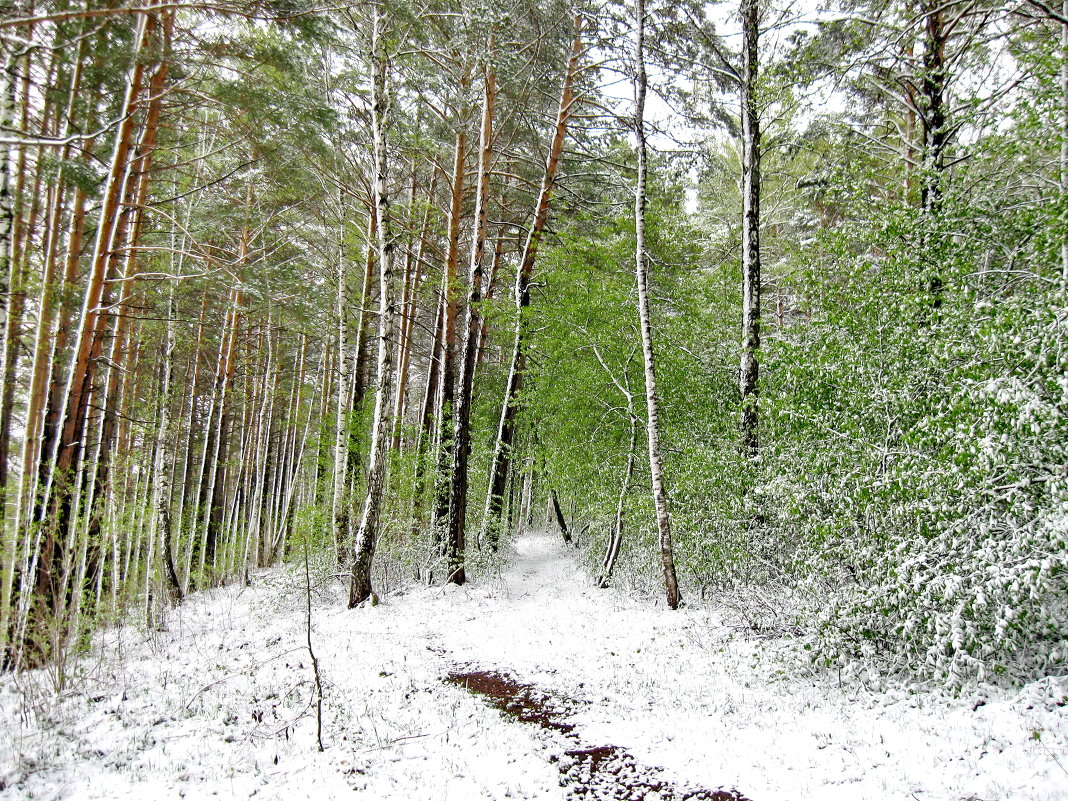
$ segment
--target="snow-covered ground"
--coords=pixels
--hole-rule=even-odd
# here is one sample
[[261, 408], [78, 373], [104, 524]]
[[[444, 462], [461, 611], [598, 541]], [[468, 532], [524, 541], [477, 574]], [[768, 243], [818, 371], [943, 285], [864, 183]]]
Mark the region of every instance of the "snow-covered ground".
[[556, 758], [569, 746], [560, 734], [510, 719], [459, 687], [442, 681], [451, 671], [479, 668], [501, 671], [574, 703], [571, 722], [584, 743], [618, 745], [680, 785], [735, 788], [753, 801], [904, 799], [970, 801], [1068, 799], [1068, 682], [1044, 681], [1016, 691], [976, 690], [962, 697], [894, 691], [874, 693], [787, 668], [776, 643], [736, 636], [714, 611], [692, 608], [671, 612], [613, 590], [596, 590], [555, 537], [533, 536], [520, 540], [504, 575], [473, 586], [420, 589], [384, 598], [379, 606], [347, 610], [340, 584], [314, 598], [312, 638], [324, 683], [322, 754], [317, 750], [314, 681], [306, 640], [302, 571], [272, 570], [257, 576], [252, 587], [233, 587], [202, 594], [172, 611], [166, 631], [146, 633], [131, 627], [103, 632], [92, 653], [74, 666], [69, 689], [53, 697], [47, 672], [0, 679], [0, 797], [55, 799], [345, 798], [454, 799], [563, 798]]

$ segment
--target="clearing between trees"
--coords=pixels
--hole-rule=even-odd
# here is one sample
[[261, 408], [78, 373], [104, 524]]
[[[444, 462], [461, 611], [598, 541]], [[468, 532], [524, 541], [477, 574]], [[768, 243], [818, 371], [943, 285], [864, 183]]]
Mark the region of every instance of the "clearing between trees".
[[54, 695], [55, 667], [3, 676], [0, 694], [0, 796], [13, 799], [224, 798], [332, 799], [705, 798], [762, 801], [897, 799], [1055, 799], [1068, 797], [1064, 716], [1068, 681], [1047, 679], [1016, 690], [972, 689], [952, 698], [935, 687], [870, 689], [842, 685], [801, 665], [784, 639], [753, 637], [716, 609], [688, 606], [669, 616], [650, 601], [619, 589], [599, 590], [556, 536], [530, 535], [517, 540], [497, 577], [468, 584], [401, 590], [361, 609], [347, 609], [347, 589], [325, 564], [312, 568], [311, 641], [322, 683], [322, 752], [318, 751], [315, 674], [308, 644], [306, 585], [303, 569], [271, 569], [252, 576], [251, 586], [231, 586], [200, 593], [168, 613], [163, 630], [147, 632], [128, 626], [99, 631], [89, 654], [67, 665], [69, 689]]

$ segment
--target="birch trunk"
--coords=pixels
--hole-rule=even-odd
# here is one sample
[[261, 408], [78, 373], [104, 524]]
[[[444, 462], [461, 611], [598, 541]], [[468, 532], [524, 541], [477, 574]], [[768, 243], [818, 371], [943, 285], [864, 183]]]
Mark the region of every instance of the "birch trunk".
[[[9, 288], [8, 279], [11, 266], [12, 241], [14, 232], [14, 197], [11, 164], [11, 145], [6, 142], [0, 143], [0, 283], [0, 330], [6, 327]], [[12, 56], [8, 60], [0, 74], [0, 130], [11, 130], [14, 126], [16, 102], [16, 59]]]
[[[603, 589], [610, 586], [612, 576], [621, 548], [625, 515], [625, 503], [630, 487], [636, 465], [638, 421], [634, 415], [633, 404], [629, 403], [630, 419], [630, 434], [627, 461], [617, 501], [616, 511], [611, 532], [602, 564], [602, 572], [598, 582], [598, 587]], [[632, 400], [628, 396], [628, 403]]]
[[[98, 335], [102, 319], [101, 302], [104, 296], [106, 272], [118, 218], [118, 209], [129, 164], [129, 157], [144, 68], [140, 55], [150, 45], [151, 37], [147, 14], [140, 14], [134, 41], [131, 64], [128, 70], [123, 108], [125, 115], [118, 128], [100, 210], [96, 238], [68, 375], [60, 402], [38, 521], [44, 521], [45, 510], [53, 509], [53, 519], [44, 529], [32, 579], [39, 609], [32, 613], [40, 624], [47, 614], [56, 612], [60, 605], [60, 571], [56, 568], [64, 559], [55, 533], [65, 528], [65, 517], [69, 510], [68, 482], [76, 453], [84, 448], [83, 430], [91, 381], [91, 368], [94, 354], [98, 357], [102, 342]], [[33, 659], [47, 657], [39, 648]], [[62, 493], [56, 486], [63, 482]]]
[[[1, 369], [4, 377], [3, 389], [0, 395], [0, 489], [2, 493], [2, 507], [5, 511], [8, 500], [10, 447], [20, 351], [22, 318], [25, 308], [27, 276], [30, 270], [30, 252], [36, 249], [33, 243], [42, 196], [46, 194], [41, 188], [44, 172], [41, 166], [39, 150], [33, 157], [34, 183], [30, 192], [30, 210], [28, 216], [24, 212], [27, 177], [29, 172], [27, 147], [20, 147], [16, 164], [14, 193], [13, 225], [8, 262], [7, 285], [5, 291], [8, 304], [2, 330]], [[20, 130], [29, 130], [33, 91], [31, 76], [33, 70], [32, 49], [24, 55], [25, 63], [20, 92], [21, 99]], [[41, 133], [54, 136], [53, 117], [57, 122], [60, 112], [46, 95], [42, 112]], [[58, 54], [53, 51], [44, 81], [46, 85], [51, 84], [57, 68]], [[49, 237], [48, 224], [53, 220], [50, 213], [46, 216], [45, 237]], [[28, 38], [33, 39], [32, 27]], [[71, 76], [79, 70], [76, 65]]]
[[[1061, 138], [1060, 161], [1060, 187], [1062, 195], [1062, 204], [1068, 204], [1065, 199], [1068, 195], [1068, 21], [1061, 24], [1061, 65], [1060, 74], [1062, 107], [1061, 112]], [[1061, 252], [1062, 270], [1062, 280], [1068, 284], [1068, 211], [1066, 211], [1063, 223]], [[1062, 0], [1062, 15], [1068, 20], [1068, 0]]]
[[637, 157], [637, 181], [635, 211], [636, 248], [635, 255], [639, 313], [645, 376], [648, 445], [653, 499], [655, 508], [667, 604], [669, 608], [675, 609], [681, 604], [674, 563], [667, 494], [663, 479], [659, 438], [660, 434], [655, 369], [655, 358], [652, 337], [648, 291], [648, 271], [645, 250], [645, 222], [647, 198], [647, 147], [644, 123], [644, 113], [647, 89], [647, 77], [644, 55], [645, 11], [644, 0], [636, 0], [636, 17], [637, 39], [635, 54], [635, 130]]
[[373, 417], [367, 479], [367, 493], [356, 538], [352, 567], [349, 603], [350, 608], [369, 599], [372, 594], [371, 571], [374, 552], [378, 541], [383, 497], [388, 473], [388, 451], [390, 428], [390, 416], [397, 309], [394, 284], [394, 242], [390, 216], [386, 130], [389, 105], [387, 94], [388, 60], [382, 40], [383, 11], [376, 7], [372, 26], [371, 61], [371, 93], [374, 169], [374, 203], [378, 226], [377, 246], [380, 278], [380, 295], [378, 337], [377, 384]]
[[443, 339], [442, 334], [445, 299], [442, 295], [435, 304], [435, 321], [431, 342], [427, 375], [420, 415], [420, 424], [416, 447], [416, 459], [414, 471], [411, 538], [416, 538], [423, 523], [423, 507], [427, 454], [430, 449], [435, 415], [435, 403], [438, 395], [437, 388], [440, 378], [441, 353]]
[[351, 380], [355, 357], [352, 349], [351, 330], [348, 320], [349, 303], [348, 278], [343, 248], [343, 237], [339, 237], [337, 304], [337, 343], [338, 361], [333, 480], [331, 518], [339, 564], [343, 564], [347, 560], [348, 524], [346, 489], [348, 467], [349, 431], [351, 424]]
[[[422, 268], [431, 219], [429, 204], [423, 219], [419, 243], [415, 257], [413, 284], [406, 310], [406, 325], [404, 329], [404, 346], [400, 363], [398, 367], [398, 384], [395, 403], [396, 412], [392, 448], [397, 451], [401, 448], [403, 415], [406, 408], [406, 399], [409, 383], [409, 366], [414, 343], [414, 334], [419, 315], [418, 297], [424, 282], [423, 278], [426, 271]], [[432, 197], [436, 187], [436, 180], [432, 180], [429, 192]]]
[[759, 241], [760, 217], [760, 180], [761, 138], [755, 95], [758, 72], [758, 27], [759, 13], [758, 0], [743, 0], [740, 10], [743, 31], [741, 100], [743, 173], [742, 177], [743, 207], [742, 256], [743, 267], [742, 350], [740, 380], [742, 446], [747, 455], [754, 456], [758, 449], [758, 395], [759, 363], [757, 357], [760, 345], [761, 269]]
[[176, 280], [171, 281], [168, 294], [166, 331], [162, 360], [159, 396], [157, 410], [158, 419], [155, 435], [155, 452], [153, 461], [152, 504], [154, 515], [151, 535], [157, 538], [157, 546], [171, 600], [177, 602], [183, 598], [182, 586], [175, 565], [173, 549], [173, 531], [171, 523], [171, 491], [170, 480], [173, 457], [171, 449], [171, 429], [172, 423], [169, 403], [173, 373], [173, 356], [176, 342], [175, 307]]
[[227, 457], [228, 421], [228, 391], [233, 377], [239, 313], [240, 294], [235, 288], [231, 293], [231, 303], [227, 311], [219, 354], [213, 398], [213, 414], [217, 420], [209, 418], [205, 441], [204, 461], [206, 482], [202, 486], [201, 496], [202, 502], [201, 541], [199, 566], [202, 584], [207, 585], [206, 570], [211, 568], [214, 562], [217, 540], [222, 521], [223, 501], [222, 495], [225, 482], [225, 462]]

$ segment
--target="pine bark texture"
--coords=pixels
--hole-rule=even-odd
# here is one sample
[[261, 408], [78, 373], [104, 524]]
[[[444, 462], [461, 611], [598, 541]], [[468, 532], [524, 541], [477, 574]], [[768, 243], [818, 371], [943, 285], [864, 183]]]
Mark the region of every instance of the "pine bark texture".
[[468, 273], [468, 293], [465, 307], [459, 363], [453, 432], [454, 446], [453, 461], [449, 482], [449, 504], [446, 535], [447, 551], [447, 568], [450, 581], [460, 584], [464, 582], [464, 557], [468, 486], [468, 466], [471, 448], [470, 420], [478, 339], [482, 323], [480, 304], [482, 300], [483, 266], [487, 241], [489, 188], [493, 141], [493, 122], [496, 92], [495, 73], [491, 62], [484, 67], [484, 84], [471, 258]]
[[519, 398], [525, 366], [523, 312], [530, 304], [530, 285], [540, 242], [546, 226], [569, 121], [575, 100], [574, 85], [583, 48], [583, 18], [577, 15], [574, 19], [575, 35], [569, 60], [565, 70], [554, 134], [551, 143], [531, 229], [526, 239], [517, 273], [515, 291], [517, 314], [509, 372], [500, 417], [491, 467], [481, 539], [496, 550], [501, 533], [501, 520], [508, 478], [510, 472]]

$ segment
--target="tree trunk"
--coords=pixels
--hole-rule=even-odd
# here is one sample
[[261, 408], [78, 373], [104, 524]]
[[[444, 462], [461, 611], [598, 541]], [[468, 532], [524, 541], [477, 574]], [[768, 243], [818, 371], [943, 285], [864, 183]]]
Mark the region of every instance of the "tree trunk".
[[949, 34], [945, 24], [945, 7], [939, 4], [933, 5], [929, 1], [923, 5], [925, 34], [920, 85], [920, 95], [923, 129], [923, 180], [921, 190], [921, 206], [926, 214], [935, 214], [942, 208], [942, 175], [945, 170], [945, 151], [948, 143], [946, 89], [947, 82], [946, 49]]
[[[418, 310], [417, 297], [422, 284], [421, 279], [424, 273], [422, 264], [431, 216], [431, 204], [427, 204], [418, 233], [418, 245], [409, 245], [406, 261], [399, 337], [400, 351], [397, 368], [396, 389], [394, 403], [394, 423], [391, 444], [391, 449], [397, 452], [401, 448], [408, 382], [409, 363], [413, 347], [413, 336]], [[413, 177], [411, 204], [414, 209], [418, 186], [415, 177]], [[436, 181], [432, 179], [429, 194], [433, 195]]]
[[566, 545], [570, 545], [572, 541], [572, 536], [559, 502], [557, 491], [553, 488], [550, 492], [550, 499], [553, 511], [557, 524], [560, 529], [563, 540]]
[[388, 107], [387, 86], [388, 59], [382, 39], [383, 10], [375, 8], [372, 29], [371, 92], [374, 169], [374, 202], [378, 225], [377, 247], [380, 276], [380, 294], [378, 340], [377, 386], [373, 416], [367, 480], [367, 494], [356, 539], [351, 576], [349, 604], [350, 609], [372, 596], [371, 572], [373, 557], [379, 534], [381, 511], [387, 477], [390, 416], [397, 309], [394, 284], [394, 255], [395, 243], [391, 229], [386, 132]]
[[[0, 331], [6, 326], [9, 300], [9, 289], [8, 278], [11, 266], [11, 259], [14, 229], [14, 195], [11, 171], [10, 144], [3, 142], [0, 146], [0, 283]], [[14, 126], [17, 81], [16, 60], [12, 55], [7, 61], [0, 76], [0, 130], [11, 130]]]
[[[472, 402], [473, 382], [481, 320], [480, 308], [487, 227], [487, 211], [489, 196], [489, 176], [492, 157], [494, 112], [496, 91], [494, 66], [487, 61], [484, 70], [484, 86], [472, 248], [468, 278], [468, 294], [464, 317], [453, 432], [455, 446], [449, 489], [449, 504], [446, 535], [448, 580], [461, 585], [465, 580], [464, 559], [468, 485], [468, 466], [471, 447], [470, 419]], [[492, 59], [493, 44], [491, 36], [489, 51]]]
[[[91, 386], [93, 357], [98, 355], [103, 341], [99, 338], [107, 267], [110, 261], [122, 192], [125, 182], [142, 84], [144, 65], [140, 55], [150, 46], [151, 33], [147, 14], [140, 14], [135, 36], [131, 64], [127, 74], [123, 119], [118, 128], [98, 219], [97, 233], [67, 380], [61, 398], [50, 453], [49, 467], [36, 520], [43, 522], [51, 509], [51, 519], [44, 529], [36, 556], [34, 583], [39, 608], [34, 617], [56, 611], [62, 602], [59, 565], [63, 559], [56, 533], [65, 529], [70, 506], [69, 486], [76, 454], [83, 452], [85, 415]], [[40, 650], [34, 658], [46, 657]]]
[[[456, 139], [448, 224], [448, 244], [442, 289], [445, 302], [441, 375], [439, 386], [438, 417], [437, 428], [439, 443], [435, 476], [435, 504], [432, 524], [440, 555], [449, 561], [451, 547], [448, 541], [448, 526], [450, 483], [448, 474], [453, 465], [454, 443], [453, 421], [456, 386], [456, 377], [459, 254], [467, 143], [465, 120], [461, 118]], [[454, 580], [451, 565], [446, 580], [463, 582], [464, 576], [461, 564]], [[466, 75], [463, 83], [466, 89], [467, 80]]]
[[230, 303], [226, 311], [215, 376], [212, 401], [205, 434], [205, 444], [197, 509], [201, 516], [200, 526], [201, 538], [199, 561], [200, 581], [205, 586], [209, 583], [207, 573], [214, 565], [218, 535], [222, 522], [229, 425], [229, 390], [234, 375], [236, 342], [240, 319], [240, 294], [236, 288], [230, 292]]
[[[95, 582], [103, 558], [100, 534], [112, 464], [119, 420], [119, 408], [123, 391], [132, 381], [124, 372], [123, 362], [128, 358], [128, 341], [137, 342], [136, 336], [128, 336], [132, 316], [130, 302], [133, 292], [137, 260], [137, 250], [144, 222], [144, 208], [148, 201], [156, 143], [169, 64], [166, 54], [156, 65], [149, 83], [149, 105], [134, 157], [127, 174], [124, 205], [114, 234], [109, 275], [122, 275], [121, 294], [111, 351], [106, 368], [103, 417], [95, 460], [94, 474], [86, 510], [89, 520], [87, 532], [87, 546], [90, 556], [90, 570], [86, 578], [91, 583]], [[164, 53], [169, 49], [173, 14], [165, 12], [160, 23], [152, 22], [161, 35]], [[125, 252], [118, 251], [125, 244]]]
[[630, 414], [630, 438], [628, 450], [627, 462], [617, 501], [616, 512], [602, 565], [602, 573], [598, 581], [598, 587], [603, 588], [610, 586], [612, 574], [621, 549], [625, 516], [625, 503], [636, 465], [638, 421], [634, 414], [632, 398], [628, 395], [628, 410]]
[[740, 380], [742, 447], [747, 456], [755, 456], [758, 449], [758, 408], [761, 287], [760, 234], [761, 136], [755, 95], [758, 75], [758, 58], [759, 14], [758, 0], [743, 0], [740, 8], [743, 29], [741, 103], [743, 171], [742, 180], [743, 219], [742, 248], [743, 287], [742, 296], [742, 350]]
[[[14, 316], [12, 308], [13, 293], [17, 291], [13, 278], [18, 274], [18, 269], [14, 259], [15, 207], [15, 194], [11, 172], [10, 144], [0, 144], [0, 332], [4, 332], [3, 343], [3, 377], [5, 392], [8, 386], [13, 389], [15, 379], [14, 370], [8, 368], [6, 355], [9, 349], [14, 353], [13, 344], [6, 333], [15, 327], [10, 324], [10, 317]], [[0, 75], [0, 131], [11, 130], [14, 126], [16, 102], [16, 59], [11, 56]], [[0, 510], [6, 505], [7, 493], [7, 449], [6, 435], [10, 426], [3, 426], [0, 420]], [[0, 403], [0, 410], [6, 412], [9, 407]]]
[[[1060, 73], [1062, 109], [1061, 115], [1060, 182], [1063, 208], [1068, 208], [1068, 21], [1061, 23], [1061, 64]], [[1062, 280], [1068, 284], [1068, 209], [1064, 212], [1061, 250], [1062, 272]], [[1068, 20], [1068, 0], [1062, 0], [1062, 15]]]
[[[937, 245], [941, 239], [934, 230], [943, 205], [943, 181], [946, 168], [946, 152], [950, 134], [948, 128], [946, 46], [950, 35], [945, 22], [946, 6], [928, 1], [923, 5], [925, 34], [920, 85], [921, 118], [923, 130], [923, 144], [921, 198], [921, 208], [924, 217], [923, 242], [925, 249]], [[925, 259], [930, 266], [927, 278], [927, 288], [934, 310], [940, 309], [944, 282], [940, 267], [941, 253], [928, 253]]]
[[573, 87], [582, 51], [583, 19], [577, 15], [574, 19], [575, 36], [571, 53], [565, 72], [554, 134], [547, 159], [542, 185], [536, 202], [533, 224], [525, 243], [516, 281], [517, 314], [511, 360], [491, 466], [485, 513], [482, 528], [482, 538], [494, 551], [498, 547], [506, 486], [511, 462], [511, 454], [525, 361], [522, 321], [523, 311], [530, 304], [530, 284], [539, 244], [547, 223], [551, 200], [568, 125], [575, 99]]
[[647, 167], [647, 148], [644, 124], [644, 111], [647, 88], [647, 77], [644, 58], [644, 41], [645, 15], [644, 0], [636, 0], [636, 17], [637, 39], [635, 55], [635, 128], [637, 159], [637, 182], [635, 212], [636, 245], [635, 252], [639, 315], [645, 372], [648, 442], [653, 500], [656, 513], [660, 550], [668, 608], [675, 609], [681, 604], [674, 565], [667, 494], [663, 480], [659, 436], [658, 398], [656, 388], [655, 363], [649, 307], [647, 264], [645, 252], [645, 230]]
[[[337, 313], [338, 329], [337, 340], [338, 366], [335, 429], [333, 481], [331, 519], [339, 565], [346, 563], [348, 558], [348, 500], [346, 495], [349, 454], [349, 432], [352, 425], [352, 381], [355, 358], [351, 340], [351, 328], [348, 317], [349, 307], [348, 275], [344, 250], [344, 235], [338, 238]], [[339, 213], [344, 217], [344, 207], [340, 206]]]
[[168, 295], [166, 335], [162, 357], [161, 378], [158, 405], [158, 420], [155, 441], [155, 456], [153, 464], [153, 507], [155, 514], [155, 535], [158, 539], [157, 547], [161, 556], [169, 593], [173, 601], [180, 601], [183, 596], [182, 587], [175, 566], [173, 548], [173, 532], [170, 513], [171, 495], [170, 481], [172, 456], [170, 439], [171, 421], [169, 402], [173, 372], [173, 355], [176, 341], [175, 322], [175, 296], [177, 280], [171, 282]]
[[427, 454], [430, 450], [435, 416], [435, 403], [438, 395], [437, 388], [440, 380], [443, 338], [442, 334], [445, 298], [441, 296], [435, 304], [435, 321], [431, 342], [426, 382], [420, 414], [420, 426], [416, 446], [416, 459], [414, 471], [412, 519], [411, 536], [413, 540], [418, 536], [420, 528], [423, 524], [423, 508]]
[[[496, 238], [493, 257], [490, 266], [489, 274], [485, 283], [486, 287], [483, 299], [487, 301], [493, 298], [496, 284], [496, 280], [502, 258], [504, 236], [503, 232], [499, 232]], [[476, 374], [479, 366], [485, 361], [486, 341], [488, 334], [488, 320], [483, 316], [482, 322], [479, 328], [475, 349], [476, 354], [474, 367]]]

